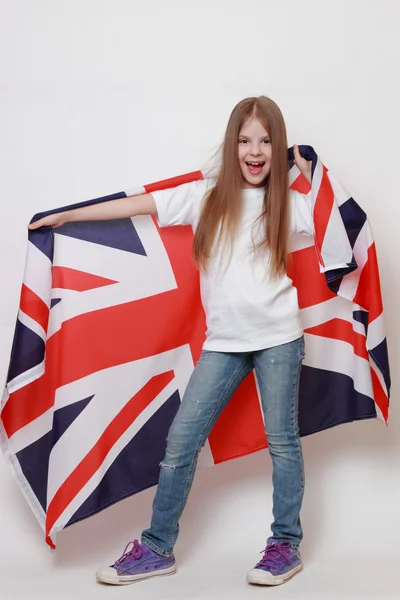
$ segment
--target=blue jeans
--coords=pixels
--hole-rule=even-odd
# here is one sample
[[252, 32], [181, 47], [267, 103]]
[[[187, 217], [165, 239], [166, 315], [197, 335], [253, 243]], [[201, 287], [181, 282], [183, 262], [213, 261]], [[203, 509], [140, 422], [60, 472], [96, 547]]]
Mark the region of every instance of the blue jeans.
[[254, 368], [259, 387], [269, 451], [273, 464], [273, 522], [271, 526], [272, 538], [289, 541], [293, 546], [298, 547], [303, 536], [299, 513], [301, 508], [304, 489], [304, 470], [298, 423], [298, 400], [299, 378], [302, 360], [304, 356], [304, 337], [294, 341], [260, 351], [241, 353], [228, 353], [203, 350], [190, 379], [179, 409], [168, 433], [165, 457], [160, 466], [160, 477], [153, 505], [153, 512], [150, 528], [142, 531], [142, 541], [155, 551], [165, 556], [171, 555], [179, 532], [179, 520], [184, 509], [192, 483], [199, 453], [218, 417], [241, 382]]

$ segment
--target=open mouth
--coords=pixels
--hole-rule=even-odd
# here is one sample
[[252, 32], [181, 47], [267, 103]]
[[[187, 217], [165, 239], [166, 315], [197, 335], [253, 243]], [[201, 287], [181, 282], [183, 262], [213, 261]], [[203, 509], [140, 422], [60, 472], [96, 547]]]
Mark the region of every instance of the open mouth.
[[248, 169], [251, 174], [256, 175], [260, 174], [265, 164], [265, 162], [261, 162], [259, 161], [255, 162], [251, 161], [246, 161], [246, 164]]

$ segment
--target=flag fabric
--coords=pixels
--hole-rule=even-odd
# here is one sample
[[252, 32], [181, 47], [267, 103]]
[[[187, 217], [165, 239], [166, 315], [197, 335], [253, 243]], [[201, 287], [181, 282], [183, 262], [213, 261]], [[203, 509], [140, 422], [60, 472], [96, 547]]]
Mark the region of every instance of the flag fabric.
[[[157, 483], [160, 462], [164, 456], [167, 433], [205, 339], [205, 319], [200, 299], [198, 272], [191, 259], [192, 227], [159, 228], [154, 217], [141, 216], [130, 219], [68, 223], [56, 229], [46, 227], [29, 232], [27, 256], [19, 309], [1, 412], [1, 444], [27, 500], [44, 531], [49, 545], [54, 547], [56, 532], [107, 507], [120, 500]], [[311, 192], [315, 236], [297, 235], [292, 241], [289, 273], [297, 290], [306, 343], [306, 355], [301, 372], [299, 422], [302, 437], [342, 423], [369, 418], [388, 419], [390, 378], [375, 246], [366, 215], [324, 165], [310, 146], [300, 146], [301, 155], [313, 162]], [[200, 463], [214, 464], [267, 447], [255, 376], [252, 372], [240, 386], [216, 424], [200, 457]], [[175, 186], [211, 175], [199, 171], [72, 206], [76, 207]], [[307, 194], [311, 187], [295, 165], [291, 147], [288, 162], [290, 188]], [[35, 215], [32, 222], [49, 213], [64, 211], [71, 206]]]

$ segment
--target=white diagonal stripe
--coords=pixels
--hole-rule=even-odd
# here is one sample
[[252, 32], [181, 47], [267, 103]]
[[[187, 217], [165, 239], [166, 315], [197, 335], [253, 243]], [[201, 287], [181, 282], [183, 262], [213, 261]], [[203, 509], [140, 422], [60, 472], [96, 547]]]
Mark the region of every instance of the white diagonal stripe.
[[51, 275], [51, 262], [46, 255], [41, 252], [33, 243], [28, 242], [27, 254], [26, 259], [24, 275], [24, 284], [38, 296], [39, 296], [48, 307], [50, 306], [50, 293], [52, 276]]

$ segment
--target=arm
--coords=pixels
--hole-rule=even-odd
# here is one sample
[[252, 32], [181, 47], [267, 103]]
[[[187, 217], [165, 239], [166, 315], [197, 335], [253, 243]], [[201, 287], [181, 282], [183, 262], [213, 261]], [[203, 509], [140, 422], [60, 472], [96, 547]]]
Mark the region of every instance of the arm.
[[29, 229], [33, 230], [43, 226], [59, 227], [65, 223], [75, 221], [108, 220], [127, 218], [139, 215], [156, 215], [157, 211], [155, 202], [151, 194], [142, 194], [95, 204], [88, 206], [70, 210], [55, 214], [49, 215], [29, 225]]

